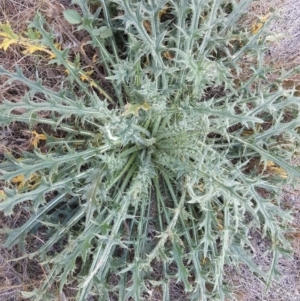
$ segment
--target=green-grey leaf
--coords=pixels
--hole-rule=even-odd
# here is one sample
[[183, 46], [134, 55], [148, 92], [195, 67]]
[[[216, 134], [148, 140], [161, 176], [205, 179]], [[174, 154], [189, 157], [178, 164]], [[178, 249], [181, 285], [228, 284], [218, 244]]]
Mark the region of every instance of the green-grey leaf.
[[113, 35], [112, 31], [109, 27], [105, 26], [103, 26], [99, 28], [100, 30], [100, 38], [102, 39], [106, 39], [112, 36]]
[[80, 24], [81, 22], [81, 17], [79, 13], [75, 10], [68, 9], [68, 10], [63, 11], [64, 18], [71, 24]]

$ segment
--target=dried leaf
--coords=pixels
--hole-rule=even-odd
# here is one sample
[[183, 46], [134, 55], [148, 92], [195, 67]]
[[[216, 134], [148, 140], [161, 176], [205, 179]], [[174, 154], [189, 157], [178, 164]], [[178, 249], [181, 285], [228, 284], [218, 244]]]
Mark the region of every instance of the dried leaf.
[[13, 31], [9, 23], [8, 22], [5, 24], [0, 23], [0, 36], [5, 38], [4, 39], [0, 45], [0, 49], [2, 49], [5, 51], [7, 50], [10, 45], [18, 43], [20, 37], [16, 34]]
[[20, 189], [24, 187], [25, 183], [24, 179], [25, 179], [24, 175], [22, 174], [21, 174], [17, 176], [12, 179], [11, 182], [13, 184], [17, 184], [18, 189]]
[[24, 55], [32, 54], [37, 51], [40, 51], [45, 52], [49, 54], [52, 59], [54, 55], [47, 47], [46, 47], [42, 45], [38, 45], [37, 43], [33, 43], [32, 40], [33, 37], [38, 36], [34, 31], [30, 30], [26, 33], [25, 31], [25, 34], [30, 38], [25, 38], [21, 35], [19, 35], [15, 34], [11, 28], [9, 23], [5, 24], [0, 24], [0, 36], [4, 38], [1, 44], [0, 45], [0, 49], [3, 49], [5, 52], [8, 48], [8, 47], [14, 44], [18, 44], [25, 48], [23, 52]]
[[173, 53], [169, 51], [165, 51], [163, 54], [164, 57], [169, 60], [174, 59], [174, 54]]
[[153, 34], [152, 33], [152, 30], [150, 21], [148, 20], [147, 20], [143, 21], [143, 23], [144, 27], [149, 35]]
[[0, 200], [5, 200], [6, 196], [5, 192], [3, 191], [5, 190], [0, 190]]
[[32, 44], [27, 44], [25, 47], [24, 45], [25, 49], [23, 52], [23, 54], [32, 54], [37, 51], [48, 52], [48, 48], [47, 50], [45, 47]]
[[31, 175], [30, 175], [29, 179], [25, 180], [25, 176], [22, 174], [19, 175], [13, 178], [11, 181], [12, 184], [17, 184], [17, 188], [20, 189], [24, 188], [25, 187], [29, 187], [27, 188], [34, 189], [39, 183], [39, 176], [35, 173]]
[[14, 44], [18, 42], [18, 40], [16, 40], [5, 38], [0, 45], [0, 49], [3, 49], [5, 52], [11, 44]]
[[92, 70], [84, 72], [82, 71], [79, 73], [80, 77], [81, 80], [84, 81], [90, 82], [91, 80], [90, 76], [92, 75], [93, 71], [94, 70]]
[[18, 39], [18, 35], [16, 34], [15, 34], [10, 25], [8, 21], [6, 24], [4, 24], [0, 23], [0, 36], [1, 36], [12, 39]]
[[255, 133], [253, 129], [249, 129], [251, 130], [244, 130], [241, 134], [242, 136], [247, 137], [248, 137], [254, 134]]
[[268, 14], [260, 18], [260, 19], [257, 23], [253, 24], [251, 30], [252, 34], [257, 34], [269, 18], [271, 14], [269, 12]]
[[273, 162], [271, 161], [267, 161], [266, 170], [270, 173], [278, 175], [282, 178], [287, 178], [287, 172], [282, 168], [278, 166]]
[[145, 111], [149, 110], [151, 107], [150, 105], [145, 102], [142, 104], [131, 104], [129, 103], [125, 105], [125, 112], [121, 115], [127, 115], [132, 114], [136, 116], [138, 116], [138, 113], [140, 109], [144, 110]]
[[158, 17], [160, 21], [161, 19], [161, 17], [166, 14], [168, 13], [168, 9], [169, 7], [168, 6], [166, 7], [158, 13]]
[[92, 60], [93, 63], [95, 64], [97, 61], [97, 54], [94, 54]]
[[44, 134], [40, 134], [35, 131], [33, 131], [32, 134], [31, 145], [35, 148], [37, 148], [38, 144], [40, 141], [41, 140], [47, 140], [47, 138]]

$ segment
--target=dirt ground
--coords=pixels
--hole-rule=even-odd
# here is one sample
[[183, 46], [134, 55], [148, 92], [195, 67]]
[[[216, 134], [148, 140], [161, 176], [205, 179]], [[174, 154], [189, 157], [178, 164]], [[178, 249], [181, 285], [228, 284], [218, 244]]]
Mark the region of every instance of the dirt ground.
[[[271, 286], [269, 292], [264, 293], [264, 285], [255, 278], [247, 268], [241, 265], [239, 271], [230, 268], [226, 268], [226, 281], [236, 289], [235, 300], [242, 301], [300, 301], [300, 183], [296, 183], [295, 188], [287, 187], [282, 196], [282, 204], [288, 208], [294, 208], [294, 219], [293, 226], [294, 232], [290, 235], [293, 240], [294, 253], [291, 258], [280, 258], [279, 269], [282, 275], [280, 279]], [[300, 65], [300, 9], [299, 0], [260, 0], [254, 1], [249, 10], [250, 15], [245, 21], [245, 26], [250, 26], [256, 16], [265, 16], [271, 7], [281, 11], [281, 17], [272, 23], [271, 30], [276, 33], [276, 39], [272, 39], [269, 45], [268, 62], [279, 69], [283, 67], [288, 69]], [[41, 282], [45, 280], [45, 273], [41, 265], [35, 260], [24, 259], [19, 261], [11, 261], [21, 255], [19, 250], [15, 248], [9, 252], [0, 246], [0, 301], [23, 301], [20, 291], [30, 291], [39, 286]], [[8, 19], [16, 32], [22, 32], [26, 27], [26, 21], [32, 19], [37, 9], [41, 9], [49, 15], [54, 25], [59, 26], [54, 13], [56, 9], [70, 7], [70, 0], [0, 0], [0, 22], [5, 23]], [[1, 147], [12, 146], [21, 151], [29, 147], [29, 138], [17, 124], [10, 129], [0, 130], [0, 161], [1, 157]], [[16, 62], [21, 66], [28, 77], [36, 75], [31, 67], [34, 62], [29, 58], [24, 58], [20, 50], [16, 48], [6, 52], [0, 51], [0, 65], [11, 70]], [[258, 233], [252, 233], [251, 239], [255, 252], [255, 261], [266, 270], [270, 264], [271, 257], [264, 253], [268, 247], [268, 242]], [[6, 218], [0, 214], [0, 228], [16, 226], [29, 216], [22, 208], [16, 208], [14, 216], [10, 218]], [[1, 76], [0, 78], [0, 100], [9, 97], [21, 97], [23, 86], [15, 86], [13, 91], [1, 86]], [[47, 76], [49, 85], [52, 87], [59, 83], [59, 70], [39, 70]], [[179, 284], [173, 283], [172, 287], [174, 300], [181, 301], [187, 300]], [[300, 91], [300, 76], [296, 76], [285, 83], [289, 88], [295, 85]], [[72, 293], [70, 288], [70, 294], [57, 299], [70, 301]], [[295, 159], [294, 164], [299, 165], [300, 161]], [[159, 301], [159, 296], [155, 299]]]

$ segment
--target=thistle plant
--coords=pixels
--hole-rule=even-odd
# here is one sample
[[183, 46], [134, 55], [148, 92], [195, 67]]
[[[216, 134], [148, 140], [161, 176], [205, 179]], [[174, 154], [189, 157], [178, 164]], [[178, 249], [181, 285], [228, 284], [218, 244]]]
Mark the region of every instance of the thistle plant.
[[[291, 90], [284, 90], [280, 82], [293, 71], [279, 73], [277, 82], [268, 82], [268, 74], [272, 71], [264, 62], [270, 17], [255, 31], [240, 26], [238, 21], [252, 1], [218, 0], [139, 1], [119, 0], [73, 0], [76, 9], [64, 11], [64, 17], [74, 28], [89, 37], [86, 43], [95, 53], [94, 69], [102, 72], [102, 78], [82, 67], [82, 56], [72, 56], [72, 49], [58, 47], [53, 30], [39, 12], [28, 26], [36, 34], [31, 39], [37, 50], [51, 56], [48, 63], [65, 67], [66, 74], [59, 91], [46, 87], [39, 76], [34, 80], [26, 78], [19, 67], [12, 73], [0, 67], [0, 75], [7, 77], [7, 86], [19, 81], [29, 88], [20, 102], [4, 100], [0, 107], [0, 125], [7, 126], [16, 121], [25, 124], [33, 131], [37, 125], [49, 125], [53, 131], [34, 134], [34, 150], [17, 156], [8, 150], [0, 167], [2, 181], [6, 182], [1, 198], [0, 209], [7, 215], [12, 214], [14, 207], [25, 203], [31, 217], [19, 229], [6, 229], [5, 247], [21, 244], [34, 233], [45, 232], [47, 239], [34, 253], [23, 255], [39, 258], [48, 273], [47, 279], [40, 289], [24, 294], [34, 300], [53, 300], [50, 288], [57, 283], [61, 292], [71, 282], [77, 286], [76, 300], [82, 301], [92, 297], [96, 300], [151, 300], [152, 291], [157, 287], [162, 291], [162, 300], [170, 300], [169, 283], [173, 279], [182, 283], [191, 300], [225, 300], [228, 290], [224, 281], [224, 265], [246, 264], [267, 286], [278, 273], [276, 266], [279, 257], [290, 251], [290, 245], [284, 234], [292, 216], [279, 205], [282, 186], [300, 177], [300, 170], [289, 163], [298, 150], [300, 101]], [[268, 272], [263, 271], [251, 258], [250, 229], [257, 229], [272, 241], [270, 252], [273, 259]], [[242, 80], [245, 59], [252, 63]], [[154, 277], [154, 266], [160, 268], [160, 277]], [[46, 147], [39, 148], [40, 140], [46, 141]], [[13, 46], [6, 40], [6, 47]], [[42, 112], [49, 112], [44, 118]]]

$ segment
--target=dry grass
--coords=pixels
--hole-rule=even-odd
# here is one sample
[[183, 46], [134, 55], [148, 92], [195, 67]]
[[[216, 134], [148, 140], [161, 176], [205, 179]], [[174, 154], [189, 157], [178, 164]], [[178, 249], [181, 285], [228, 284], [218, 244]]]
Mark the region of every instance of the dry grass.
[[[31, 291], [35, 288], [39, 288], [46, 278], [46, 274], [42, 265], [35, 259], [31, 260], [27, 258], [16, 261], [13, 261], [22, 255], [21, 250], [14, 248], [11, 250], [7, 250], [0, 246], [0, 301], [19, 301], [26, 300], [22, 298], [21, 291]], [[9, 70], [13, 71], [16, 63], [22, 68], [25, 75], [29, 78], [35, 78], [37, 70], [41, 74], [44, 84], [55, 89], [56, 85], [59, 85], [61, 76], [63, 71], [46, 65], [39, 56], [23, 56], [21, 47], [11, 47], [5, 52], [0, 49], [0, 61], [2, 66]], [[27, 21], [33, 18], [37, 10], [42, 10], [46, 12], [55, 1], [33, 0], [0, 0], [0, 22], [4, 23], [8, 21], [16, 33], [22, 33], [27, 27]], [[0, 128], [0, 160], [3, 160], [5, 151], [9, 150], [13, 152], [18, 156], [25, 150], [30, 150], [30, 142], [31, 138], [23, 124], [15, 123], [8, 128]], [[0, 229], [15, 227], [22, 225], [29, 217], [27, 212], [20, 207], [15, 209], [13, 217], [5, 217], [0, 213]], [[20, 84], [12, 87], [2, 85], [5, 79], [0, 77], [0, 102], [4, 99], [14, 100], [16, 102], [21, 98], [25, 91], [26, 87]], [[33, 237], [25, 250], [29, 253], [41, 241], [41, 237]], [[61, 1], [62, 4], [69, 5], [71, 1]]]
[[[21, 295], [21, 291], [30, 291], [39, 286], [40, 282], [46, 278], [43, 269], [35, 259], [31, 260], [27, 258], [16, 261], [14, 260], [22, 255], [21, 249], [15, 248], [11, 250], [7, 250], [0, 246], [0, 301], [20, 301], [24, 300]], [[0, 228], [4, 229], [7, 228], [17, 227], [23, 224], [29, 217], [28, 213], [20, 207], [16, 207], [13, 216], [8, 218], [0, 214]], [[33, 242], [32, 246], [34, 246]]]
[[[236, 292], [235, 296], [237, 301], [254, 301], [258, 300], [271, 301], [300, 301], [300, 216], [300, 185], [294, 189], [287, 187], [282, 196], [283, 205], [289, 208], [294, 208], [295, 212], [293, 226], [293, 232], [288, 236], [294, 241], [292, 242], [294, 253], [291, 258], [280, 258], [278, 267], [281, 274], [280, 280], [274, 283], [266, 294], [264, 284], [259, 281], [246, 267], [240, 265], [238, 273], [234, 268], [229, 268], [226, 270], [227, 276], [227, 280], [229, 284], [236, 287]], [[253, 245], [254, 253], [254, 260], [263, 270], [267, 270], [271, 262], [271, 257], [266, 251], [270, 246], [270, 240], [261, 237], [260, 233], [256, 232], [251, 235], [251, 241]]]
[[[239, 301], [255, 301], [259, 300], [270, 301], [300, 301], [300, 188], [295, 190], [287, 187], [282, 197], [284, 206], [295, 208], [294, 232], [290, 235], [293, 242], [294, 252], [293, 259], [281, 258], [279, 268], [282, 274], [282, 278], [272, 286], [268, 293], [264, 295], [264, 286], [244, 266], [240, 266], [238, 271], [229, 268], [225, 271], [228, 283], [236, 287], [235, 299]], [[282, 10], [282, 17], [271, 25], [272, 32], [278, 33], [278, 40], [273, 42], [269, 46], [270, 50], [267, 59], [268, 63], [277, 68], [292, 68], [300, 65], [300, 11], [299, 0], [261, 0], [254, 1], [250, 9], [251, 16], [244, 21], [246, 26], [251, 26], [257, 17], [266, 15], [271, 7], [278, 8]], [[22, 254], [17, 248], [9, 251], [0, 246], [0, 301], [23, 301], [20, 291], [29, 291], [40, 286], [45, 279], [45, 273], [42, 266], [35, 260], [23, 259], [19, 261], [12, 261]], [[56, 27], [58, 33], [64, 41], [68, 42], [69, 37], [61, 33], [60, 10], [69, 7], [71, 1], [67, 0], [0, 0], [0, 22], [9, 21], [15, 31], [21, 33], [26, 27], [26, 22], [32, 18], [38, 9], [42, 10], [48, 17], [50, 22]], [[12, 47], [6, 53], [0, 51], [0, 62], [6, 69], [13, 70], [15, 64], [21, 66], [27, 77], [35, 77], [36, 71], [41, 74], [45, 85], [54, 88], [59, 84], [63, 71], [53, 67], [43, 65], [41, 58], [32, 56], [26, 58], [22, 53], [20, 47]], [[10, 128], [0, 129], [0, 160], [3, 160], [3, 154], [7, 148], [20, 154], [24, 150], [28, 150], [30, 137], [26, 136], [23, 124], [14, 124]], [[255, 252], [255, 261], [266, 270], [270, 263], [270, 256], [264, 254], [269, 245], [268, 240], [261, 237], [259, 233], [252, 233], [252, 241]], [[12, 87], [3, 87], [4, 79], [0, 77], [0, 103], [4, 98], [16, 101], [22, 97], [25, 87], [21, 85]], [[23, 208], [16, 208], [13, 217], [7, 219], [0, 215], [0, 228], [17, 226], [22, 224], [29, 216]], [[188, 297], [184, 294], [182, 284], [171, 281], [170, 286], [171, 300], [186, 301]], [[162, 292], [154, 287], [148, 301], [158, 301], [162, 299]], [[286, 87], [300, 86], [300, 76], [296, 76], [286, 81]], [[74, 292], [71, 287], [61, 299], [70, 301]], [[34, 237], [31, 242], [30, 248], [34, 248], [34, 246], [42, 238]], [[156, 272], [159, 278], [159, 268]]]
[[[226, 271], [228, 284], [236, 287], [235, 299], [239, 301], [255, 301], [259, 300], [270, 301], [300, 301], [300, 185], [294, 189], [287, 187], [282, 196], [283, 207], [294, 208], [294, 221], [292, 226], [293, 230], [290, 237], [293, 241], [293, 249], [294, 253], [292, 258], [281, 258], [279, 262], [279, 270], [282, 275], [280, 279], [272, 285], [267, 294], [264, 290], [264, 284], [259, 281], [246, 267], [240, 266], [238, 271], [228, 268]], [[288, 70], [300, 66], [300, 11], [299, 0], [255, 0], [250, 8], [250, 16], [245, 21], [245, 26], [250, 26], [255, 22], [256, 18], [267, 15], [270, 9], [275, 8], [280, 10], [281, 16], [279, 19], [273, 22], [270, 29], [276, 34], [277, 39], [270, 43], [268, 55], [266, 58], [267, 63], [277, 70], [284, 68]], [[260, 265], [263, 269], [267, 270], [271, 259], [269, 255], [265, 253], [270, 244], [267, 239], [263, 239], [259, 233], [253, 233], [251, 239], [253, 245], [255, 262]], [[300, 91], [300, 76], [296, 75], [285, 81], [285, 87], [288, 88], [296, 87], [296, 90]], [[293, 163], [299, 165], [299, 159]], [[274, 79], [272, 74], [270, 80]]]

